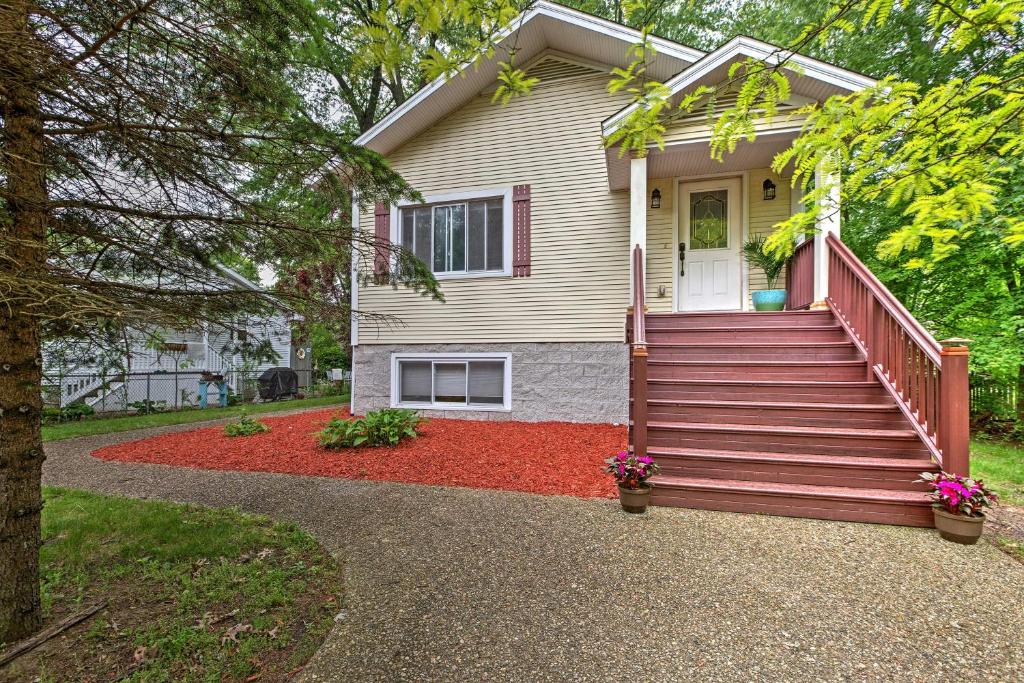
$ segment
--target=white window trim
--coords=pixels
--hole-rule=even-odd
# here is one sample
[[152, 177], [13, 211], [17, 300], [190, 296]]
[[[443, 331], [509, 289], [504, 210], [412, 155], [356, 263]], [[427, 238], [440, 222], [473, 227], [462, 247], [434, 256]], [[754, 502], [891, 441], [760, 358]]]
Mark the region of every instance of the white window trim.
[[[504, 412], [511, 412], [511, 352], [438, 352], [434, 353], [392, 352], [391, 357], [391, 390], [390, 407], [432, 410], [450, 410]], [[400, 399], [399, 361], [438, 361], [436, 360], [451, 361], [499, 360], [504, 360], [504, 384], [502, 405], [479, 405], [439, 403], [403, 403]]]
[[392, 244], [400, 244], [401, 231], [400, 216], [400, 209], [428, 205], [463, 202], [474, 200], [501, 198], [503, 203], [503, 270], [478, 271], [463, 273], [434, 273], [436, 280], [454, 280], [499, 277], [511, 277], [512, 273], [512, 187], [502, 187], [500, 188], [471, 190], [423, 196], [423, 202], [403, 201], [391, 206], [389, 235]]

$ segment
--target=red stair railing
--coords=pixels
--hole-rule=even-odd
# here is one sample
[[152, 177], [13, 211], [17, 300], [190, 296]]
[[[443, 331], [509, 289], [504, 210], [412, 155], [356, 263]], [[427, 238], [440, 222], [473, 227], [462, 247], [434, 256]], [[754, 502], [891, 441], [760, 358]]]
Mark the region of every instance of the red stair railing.
[[786, 309], [791, 310], [808, 309], [814, 300], [814, 239], [808, 239], [796, 247], [787, 265], [786, 280], [786, 290], [787, 294]]
[[965, 476], [969, 474], [969, 401], [967, 349], [958, 339], [940, 345], [837, 236], [828, 234], [825, 241], [828, 249], [828, 304], [867, 359], [869, 379], [874, 376], [882, 382], [944, 470]]
[[631, 342], [631, 357], [632, 377], [631, 392], [632, 398], [631, 413], [633, 453], [638, 456], [647, 456], [647, 368], [648, 354], [646, 338], [644, 292], [645, 281], [644, 272], [644, 257], [642, 248], [637, 244], [633, 251], [633, 292]]

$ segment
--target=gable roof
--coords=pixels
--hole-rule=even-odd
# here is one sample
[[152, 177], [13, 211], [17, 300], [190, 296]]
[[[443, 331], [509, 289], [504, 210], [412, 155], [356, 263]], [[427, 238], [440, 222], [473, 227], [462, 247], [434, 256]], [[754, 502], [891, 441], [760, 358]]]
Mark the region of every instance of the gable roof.
[[[737, 36], [716, 50], [708, 54], [666, 82], [673, 96], [700, 84], [719, 84], [727, 78], [729, 66], [739, 59], [748, 57], [774, 64], [792, 64], [798, 67], [802, 73], [790, 72], [793, 91], [819, 101], [839, 92], [853, 92], [875, 85], [876, 79], [803, 55], [786, 51], [782, 48], [747, 36]], [[611, 134], [640, 104], [634, 103], [614, 114], [602, 123], [603, 135]]]
[[[545, 0], [540, 0], [500, 32], [496, 38], [497, 52], [514, 40], [517, 60], [523, 65], [546, 49], [560, 50], [602, 64], [624, 65], [627, 49], [641, 38], [638, 30]], [[355, 143], [386, 155], [447, 115], [461, 107], [495, 81], [499, 72], [497, 57], [463, 67], [457, 74], [435, 79], [385, 116], [379, 122], [356, 139]], [[647, 70], [653, 77], [664, 81], [704, 57], [704, 52], [663, 38], [651, 36], [656, 52]]]

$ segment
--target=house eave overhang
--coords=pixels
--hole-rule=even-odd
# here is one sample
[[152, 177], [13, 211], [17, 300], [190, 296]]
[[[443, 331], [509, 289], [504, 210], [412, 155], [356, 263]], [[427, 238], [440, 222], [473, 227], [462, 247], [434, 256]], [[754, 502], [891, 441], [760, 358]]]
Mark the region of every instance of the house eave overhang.
[[[628, 47], [640, 40], [640, 31], [583, 12], [542, 0], [519, 16], [496, 36], [496, 56], [467, 65], [455, 74], [439, 77], [424, 87], [356, 139], [354, 143], [382, 154], [387, 154], [415, 135], [458, 108], [493, 82], [498, 75], [500, 54], [508, 48], [508, 43], [515, 39], [518, 63], [523, 63], [544, 49], [555, 49], [574, 54], [595, 48], [592, 41], [574, 42], [574, 35], [592, 35], [611, 42], [617, 49], [616, 61], [624, 61]], [[665, 78], [705, 57], [705, 52], [658, 37], [651, 37], [659, 62], [654, 68], [663, 70]], [[613, 60], [599, 58], [595, 55], [580, 54], [608, 64]], [[545, 30], [554, 22], [566, 30]]]
[[[799, 68], [799, 77], [820, 82], [842, 92], [853, 92], [874, 86], [878, 81], [867, 76], [803, 55], [787, 51], [777, 46], [746, 36], [737, 36], [721, 47], [689, 66], [665, 83], [673, 97], [700, 83], [717, 70], [741, 59], [748, 57], [775, 65], [791, 64]], [[602, 123], [602, 131], [605, 136], [612, 134], [640, 105], [634, 102], [612, 115]]]

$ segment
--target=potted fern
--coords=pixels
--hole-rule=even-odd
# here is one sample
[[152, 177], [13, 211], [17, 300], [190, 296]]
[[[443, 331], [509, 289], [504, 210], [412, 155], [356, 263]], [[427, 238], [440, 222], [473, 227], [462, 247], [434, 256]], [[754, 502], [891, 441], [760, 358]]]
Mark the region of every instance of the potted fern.
[[784, 311], [786, 299], [786, 289], [776, 289], [777, 282], [786, 263], [786, 259], [773, 253], [765, 252], [764, 247], [767, 239], [767, 235], [757, 235], [749, 238], [743, 245], [743, 252], [748, 263], [762, 270], [766, 277], [768, 288], [764, 290], [752, 291], [751, 296], [756, 311]]

